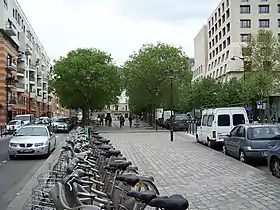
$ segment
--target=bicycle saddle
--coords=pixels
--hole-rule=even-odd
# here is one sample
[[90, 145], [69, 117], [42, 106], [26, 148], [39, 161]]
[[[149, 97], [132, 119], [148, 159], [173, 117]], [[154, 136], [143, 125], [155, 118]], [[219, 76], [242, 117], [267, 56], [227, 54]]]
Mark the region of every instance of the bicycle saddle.
[[106, 152], [111, 156], [117, 156], [121, 154], [120, 150], [117, 150], [111, 149]]
[[99, 141], [105, 144], [107, 144], [111, 141], [110, 140], [102, 138], [101, 139], [97, 139], [97, 141]]
[[[138, 175], [137, 173], [137, 177], [138, 177], [140, 181], [147, 181], [154, 182], [154, 177], [152, 176], [146, 176]], [[126, 175], [130, 175], [135, 173], [123, 173]]]
[[146, 190], [148, 191], [129, 191], [127, 194], [127, 196], [134, 197], [136, 199], [138, 199], [142, 201], [147, 204], [153, 199], [157, 196], [155, 192], [150, 190]]
[[101, 145], [99, 148], [99, 149], [104, 150], [108, 150], [112, 148], [111, 146], [107, 145]]
[[180, 195], [176, 194], [175, 194], [166, 198], [162, 197], [154, 198], [154, 199], [150, 201], [148, 205], [149, 205], [152, 207], [164, 208], [166, 210], [184, 210], [188, 209], [189, 205], [189, 203], [185, 198]]
[[133, 187], [139, 182], [139, 178], [136, 175], [132, 174], [124, 174], [122, 175], [118, 175], [116, 176], [116, 180], [120, 181], [129, 185]]
[[109, 163], [109, 167], [115, 168], [119, 170], [126, 170], [128, 166], [129, 166], [133, 164], [129, 161], [116, 161], [118, 160], [111, 162]]

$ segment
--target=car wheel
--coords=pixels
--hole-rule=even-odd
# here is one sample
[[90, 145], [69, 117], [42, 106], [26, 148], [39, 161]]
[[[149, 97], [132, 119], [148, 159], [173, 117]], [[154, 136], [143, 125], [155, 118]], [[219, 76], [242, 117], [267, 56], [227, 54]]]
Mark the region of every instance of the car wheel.
[[280, 178], [280, 160], [276, 157], [274, 157], [271, 161], [271, 167], [272, 175], [278, 178]]
[[9, 155], [9, 159], [11, 160], [15, 160], [16, 158], [16, 156], [14, 155]]
[[46, 155], [45, 154], [45, 158], [48, 158], [50, 156], [51, 152], [51, 146], [49, 142], [48, 147], [48, 151]]
[[200, 143], [198, 136], [197, 134], [196, 136], [196, 142], [199, 143]]
[[213, 142], [210, 140], [207, 141], [207, 145], [209, 148], [213, 148]]
[[53, 152], [56, 148], [56, 138], [55, 140], [53, 150]]
[[240, 150], [239, 155], [239, 160], [244, 163], [247, 163], [247, 158], [243, 150]]
[[224, 144], [222, 149], [224, 154], [227, 155], [228, 155], [228, 153], [227, 149], [225, 145]]

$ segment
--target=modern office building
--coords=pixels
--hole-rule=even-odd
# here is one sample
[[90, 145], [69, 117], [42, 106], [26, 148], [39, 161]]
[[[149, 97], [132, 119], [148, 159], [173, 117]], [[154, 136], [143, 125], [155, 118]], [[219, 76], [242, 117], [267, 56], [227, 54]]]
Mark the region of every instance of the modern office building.
[[[208, 76], [223, 81], [227, 81], [233, 77], [241, 77], [244, 73], [244, 68], [243, 61], [237, 57], [242, 57], [242, 43], [245, 43], [252, 35], [256, 35], [260, 29], [265, 29], [272, 30], [279, 38], [280, 28], [280, 0], [222, 0], [213, 12], [207, 21], [207, 34], [205, 37], [205, 25], [195, 39], [195, 57], [194, 78], [198, 79], [203, 76]], [[207, 54], [207, 57], [200, 53], [205, 50]], [[205, 63], [207, 63], [207, 67], [204, 68]], [[200, 70], [199, 67], [203, 67]]]
[[14, 115], [18, 114], [34, 112], [38, 116], [39, 116], [51, 110], [51, 96], [48, 92], [48, 76], [51, 66], [50, 60], [43, 47], [19, 5], [16, 0], [0, 1], [0, 123], [5, 123], [7, 118], [9, 121]]

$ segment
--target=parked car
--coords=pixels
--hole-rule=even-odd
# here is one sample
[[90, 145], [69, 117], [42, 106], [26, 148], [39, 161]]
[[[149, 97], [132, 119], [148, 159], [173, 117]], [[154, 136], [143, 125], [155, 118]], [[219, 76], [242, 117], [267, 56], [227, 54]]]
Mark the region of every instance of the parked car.
[[51, 119], [48, 117], [41, 117], [37, 119], [36, 118], [35, 124], [43, 124], [50, 125], [51, 123]]
[[280, 143], [278, 143], [268, 151], [267, 159], [268, 165], [268, 167], [273, 176], [280, 178]]
[[278, 143], [280, 143], [280, 128], [276, 125], [266, 124], [268, 125], [256, 124], [248, 124], [244, 125], [241, 125], [234, 127], [228, 136], [224, 140], [223, 153], [233, 156], [237, 158], [243, 162], [247, 162], [251, 159], [266, 159], [268, 154], [268, 150], [273, 147]]
[[[169, 120], [167, 122], [167, 128], [170, 129], [171, 120], [172, 120], [173, 124], [173, 130], [176, 131], [183, 130], [187, 130], [188, 128], [189, 117], [185, 114], [176, 114], [172, 116], [171, 116]], [[174, 119], [171, 119], [172, 117]]]
[[225, 108], [206, 109], [202, 111], [202, 118], [201, 122], [197, 128], [196, 140], [211, 147], [218, 145], [222, 146], [225, 138], [227, 134], [229, 134], [233, 127], [242, 124], [248, 124], [249, 122], [246, 110], [242, 107], [223, 107]]
[[21, 115], [17, 115], [15, 116], [15, 120], [21, 120], [23, 121], [25, 125], [32, 124], [36, 123], [35, 122], [35, 115], [33, 114], [25, 114]]
[[22, 127], [23, 125], [24, 127], [24, 122], [21, 120], [11, 120], [6, 126], [6, 133], [8, 134], [12, 134]]
[[49, 156], [52, 150], [54, 150], [56, 146], [56, 137], [52, 131], [51, 130], [51, 126], [43, 125], [26, 125], [28, 126], [21, 127], [14, 135], [11, 139], [8, 148], [8, 152], [10, 159], [13, 159], [18, 156], [29, 156], [42, 155]]
[[53, 128], [54, 132], [67, 132], [67, 134], [70, 130], [70, 125], [68, 123], [68, 119], [65, 117], [60, 117], [56, 118], [53, 118], [52, 123]]

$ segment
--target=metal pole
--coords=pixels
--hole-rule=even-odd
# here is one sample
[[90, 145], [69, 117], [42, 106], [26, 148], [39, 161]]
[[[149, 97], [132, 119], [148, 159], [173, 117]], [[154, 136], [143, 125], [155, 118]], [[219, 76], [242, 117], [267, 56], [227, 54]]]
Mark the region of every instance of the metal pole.
[[8, 120], [9, 114], [8, 115], [9, 101], [9, 95], [8, 80], [8, 76], [6, 76], [6, 126], [8, 124]]
[[30, 113], [31, 107], [31, 91], [30, 76], [30, 72], [28, 69], [28, 84], [29, 88], [28, 97], [29, 102], [28, 107]]
[[170, 139], [172, 142], [174, 137], [173, 132], [173, 75], [170, 75], [170, 90], [171, 92], [170, 97], [171, 111], [170, 126]]

